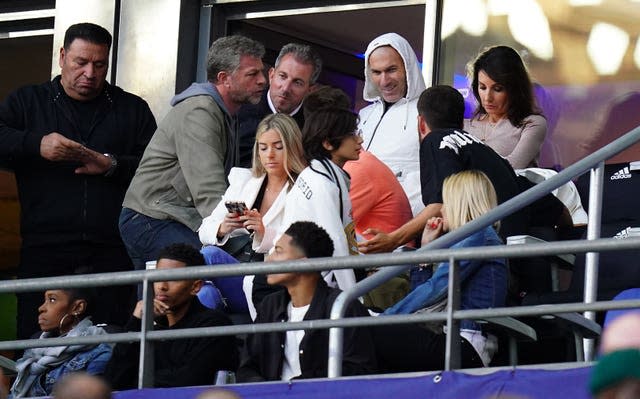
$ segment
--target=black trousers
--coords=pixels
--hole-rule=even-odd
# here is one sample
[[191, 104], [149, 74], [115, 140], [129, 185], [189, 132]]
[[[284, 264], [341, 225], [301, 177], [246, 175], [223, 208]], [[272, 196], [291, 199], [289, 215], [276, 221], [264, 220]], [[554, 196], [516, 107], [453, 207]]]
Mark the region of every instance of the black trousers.
[[[437, 334], [416, 324], [397, 324], [391, 325], [376, 326], [372, 328], [379, 369], [383, 373], [444, 370], [445, 356], [446, 334]], [[466, 368], [474, 368], [483, 366], [481, 359], [473, 347], [467, 340], [461, 338], [461, 367]]]
[[[29, 247], [22, 247], [21, 252], [21, 258], [18, 270], [18, 279], [28, 278], [49, 277], [66, 275], [123, 271], [134, 270], [131, 261], [123, 245], [117, 243], [109, 245], [79, 242], [64, 245]], [[94, 324], [104, 323], [115, 325], [123, 325], [127, 322], [135, 304], [135, 286], [107, 286], [95, 288], [95, 303], [89, 303]], [[43, 291], [21, 293], [17, 294], [18, 303], [17, 310], [17, 334], [19, 339], [29, 339], [39, 328], [37, 323], [38, 315], [38, 308], [44, 301]], [[47, 289], [57, 289], [53, 285]]]

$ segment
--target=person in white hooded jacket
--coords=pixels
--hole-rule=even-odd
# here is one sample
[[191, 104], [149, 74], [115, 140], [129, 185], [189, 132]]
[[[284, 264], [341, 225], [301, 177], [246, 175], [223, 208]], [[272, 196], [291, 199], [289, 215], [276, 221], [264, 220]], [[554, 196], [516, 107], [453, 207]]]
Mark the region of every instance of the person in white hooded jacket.
[[[417, 129], [417, 102], [420, 95], [426, 88], [415, 53], [406, 39], [395, 33], [386, 33], [374, 39], [368, 46], [365, 53], [365, 83], [362, 98], [373, 103], [359, 111], [360, 121], [359, 127], [363, 133], [364, 142], [363, 148], [369, 151], [382, 161], [393, 171], [403, 188], [410, 202], [414, 217], [424, 208], [421, 196], [420, 187], [419, 137]], [[370, 232], [375, 234], [374, 229]]]
[[[305, 123], [303, 131], [303, 147], [310, 165], [301, 172], [287, 197], [281, 232], [296, 221], [311, 221], [325, 229], [333, 241], [334, 247], [333, 257], [358, 254], [355, 238], [355, 225], [352, 219], [349, 194], [350, 176], [341, 168], [349, 160], [358, 160], [363, 140], [357, 127], [357, 115], [346, 109], [334, 107], [326, 107], [313, 111]], [[330, 287], [337, 287], [343, 290], [355, 285], [355, 275], [352, 269], [323, 272], [323, 277]]]

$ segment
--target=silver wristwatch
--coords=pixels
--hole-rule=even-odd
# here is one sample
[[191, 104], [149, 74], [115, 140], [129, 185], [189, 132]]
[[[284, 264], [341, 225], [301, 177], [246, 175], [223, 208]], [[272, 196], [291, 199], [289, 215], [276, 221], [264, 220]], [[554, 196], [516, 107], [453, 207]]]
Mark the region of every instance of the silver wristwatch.
[[104, 174], [105, 177], [109, 177], [109, 176], [113, 175], [118, 165], [118, 163], [117, 158], [113, 155], [109, 153], [104, 153], [103, 155], [109, 158], [111, 162], [111, 164], [109, 168]]

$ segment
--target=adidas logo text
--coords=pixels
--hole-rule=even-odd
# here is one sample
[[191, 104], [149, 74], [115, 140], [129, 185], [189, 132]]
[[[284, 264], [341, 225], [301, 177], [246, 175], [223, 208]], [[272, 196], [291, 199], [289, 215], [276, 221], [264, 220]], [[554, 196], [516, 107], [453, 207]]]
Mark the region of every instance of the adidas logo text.
[[631, 175], [628, 167], [624, 167], [624, 168], [613, 174], [610, 178], [610, 180], [627, 179], [632, 177], [632, 175]]

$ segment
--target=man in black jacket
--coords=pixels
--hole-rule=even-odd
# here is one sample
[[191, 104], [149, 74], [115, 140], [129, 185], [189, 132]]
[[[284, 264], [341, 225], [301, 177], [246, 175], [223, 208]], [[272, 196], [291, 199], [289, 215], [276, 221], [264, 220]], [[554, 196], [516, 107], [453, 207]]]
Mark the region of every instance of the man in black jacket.
[[[238, 382], [248, 382], [282, 380], [286, 381], [295, 378], [319, 378], [327, 376], [328, 348], [329, 331], [325, 329], [314, 329], [283, 332], [275, 332], [255, 334], [248, 337], [245, 357], [237, 374]], [[268, 274], [268, 283], [282, 285], [287, 290], [274, 293], [265, 297], [258, 307], [256, 323], [260, 323], [328, 319], [334, 301], [341, 291], [328, 287], [318, 272]], [[333, 252], [333, 243], [326, 231], [313, 222], [294, 222], [276, 243], [273, 252], [267, 259], [271, 261], [278, 261], [331, 256]], [[372, 374], [376, 369], [376, 360], [372, 338], [367, 329], [359, 328], [346, 328], [344, 334], [343, 375]], [[367, 310], [357, 300], [347, 306], [345, 317], [368, 316]]]
[[[18, 278], [26, 278], [67, 275], [80, 268], [93, 272], [132, 270], [131, 263], [119, 235], [117, 224], [123, 197], [144, 150], [156, 127], [154, 118], [146, 102], [140, 98], [106, 82], [111, 42], [111, 34], [99, 25], [82, 23], [68, 27], [60, 53], [61, 75], [44, 84], [24, 87], [10, 94], [0, 106], [0, 165], [15, 171], [21, 208], [21, 228], [22, 244]], [[99, 296], [94, 321], [121, 324], [126, 322], [133, 297], [131, 287], [106, 287]], [[18, 294], [18, 337], [27, 339], [37, 328], [36, 313], [42, 297], [41, 293]]]
[[[156, 342], [154, 349], [154, 387], [170, 387], [204, 385], [214, 384], [216, 372], [220, 370], [235, 370], [238, 365], [238, 356], [234, 336], [220, 336], [160, 341]], [[196, 295], [202, 286], [203, 280], [179, 280], [154, 283], [154, 310], [156, 330], [171, 330], [189, 328], [222, 326], [231, 324], [229, 318], [219, 311], [206, 308], [201, 304]], [[138, 342], [117, 344], [105, 371], [105, 377], [110, 381], [113, 388], [118, 390], [136, 388], [140, 348]], [[156, 269], [172, 269], [204, 265], [204, 258], [197, 249], [186, 244], [173, 244], [163, 249], [158, 258]], [[125, 327], [127, 331], [140, 331], [143, 303], [139, 301], [130, 320]]]

